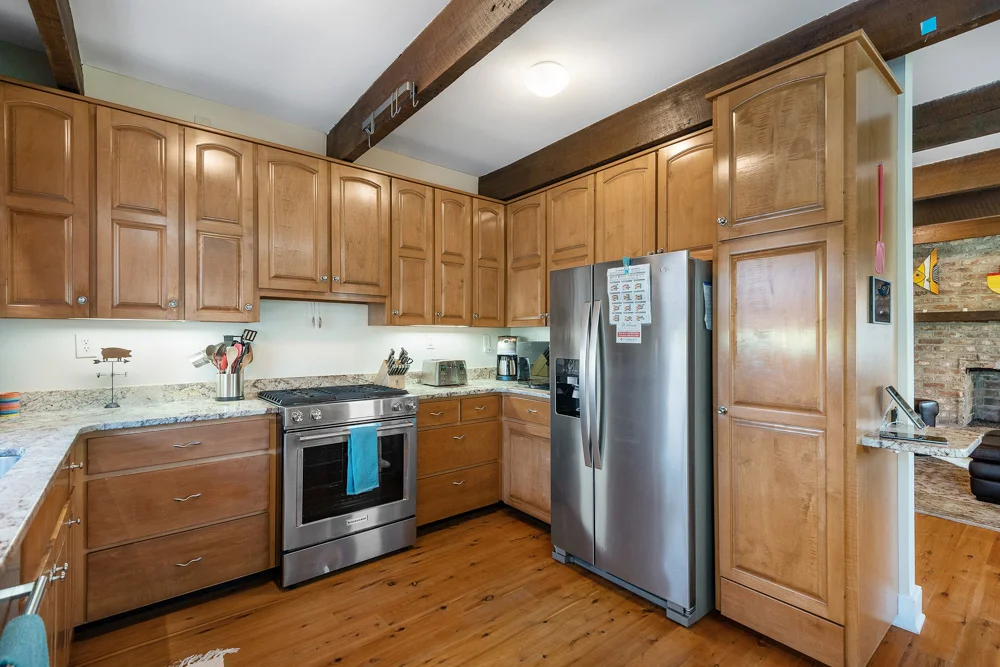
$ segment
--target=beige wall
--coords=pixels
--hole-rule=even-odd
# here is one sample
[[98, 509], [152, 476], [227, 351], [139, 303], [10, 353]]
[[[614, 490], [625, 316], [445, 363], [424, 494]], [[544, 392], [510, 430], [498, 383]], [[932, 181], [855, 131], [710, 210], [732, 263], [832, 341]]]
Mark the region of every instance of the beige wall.
[[[188, 121], [202, 124], [259, 139], [325, 155], [325, 133], [217, 102], [100, 69], [84, 66], [85, 91], [88, 96]], [[357, 164], [474, 193], [478, 191], [478, 177], [374, 147], [358, 160]]]

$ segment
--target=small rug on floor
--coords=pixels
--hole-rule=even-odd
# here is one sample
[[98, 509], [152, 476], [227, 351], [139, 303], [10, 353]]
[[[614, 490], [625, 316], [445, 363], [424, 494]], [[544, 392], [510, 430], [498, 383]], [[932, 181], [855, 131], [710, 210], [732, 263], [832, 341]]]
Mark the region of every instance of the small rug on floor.
[[171, 665], [170, 667], [225, 667], [224, 657], [229, 654], [237, 653], [239, 648], [230, 648], [228, 649], [216, 649], [204, 654], [190, 656]]
[[920, 513], [989, 529], [1000, 532], [1000, 505], [982, 502], [976, 499], [970, 490], [970, 476], [968, 470], [955, 464], [928, 456], [916, 456], [914, 463], [915, 480], [914, 489], [915, 510]]

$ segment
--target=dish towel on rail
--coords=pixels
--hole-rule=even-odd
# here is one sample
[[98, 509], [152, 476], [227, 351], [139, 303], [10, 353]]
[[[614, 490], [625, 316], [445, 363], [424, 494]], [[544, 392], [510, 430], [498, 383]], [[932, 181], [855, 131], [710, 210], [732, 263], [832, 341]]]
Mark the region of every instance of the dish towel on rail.
[[379, 486], [379, 477], [378, 430], [380, 424], [374, 424], [352, 427], [348, 439], [348, 462], [347, 495], [355, 495], [371, 491]]
[[40, 616], [36, 614], [26, 614], [15, 617], [6, 625], [0, 638], [0, 665], [14, 667], [49, 667], [48, 643], [44, 623]]

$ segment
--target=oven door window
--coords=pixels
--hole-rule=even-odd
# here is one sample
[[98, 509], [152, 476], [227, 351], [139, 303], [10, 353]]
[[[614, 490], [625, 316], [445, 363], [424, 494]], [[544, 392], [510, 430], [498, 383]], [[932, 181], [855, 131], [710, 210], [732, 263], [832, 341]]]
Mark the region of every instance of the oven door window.
[[404, 433], [394, 433], [379, 436], [379, 487], [358, 495], [347, 495], [348, 439], [332, 443], [305, 447], [301, 453], [301, 507], [300, 525], [307, 524], [402, 500], [405, 495], [404, 454]]

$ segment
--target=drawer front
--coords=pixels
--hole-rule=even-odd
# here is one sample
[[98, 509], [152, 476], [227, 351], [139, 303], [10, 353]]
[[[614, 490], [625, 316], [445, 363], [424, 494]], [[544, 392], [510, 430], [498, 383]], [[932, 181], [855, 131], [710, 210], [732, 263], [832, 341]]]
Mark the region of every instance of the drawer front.
[[461, 400], [461, 418], [463, 422], [487, 419], [495, 419], [499, 416], [500, 410], [499, 396], [483, 396], [466, 398]]
[[87, 554], [87, 622], [146, 605], [267, 569], [272, 565], [269, 535], [269, 518], [267, 513], [221, 524]]
[[87, 545], [91, 549], [123, 542], [130, 542], [168, 531], [182, 529], [266, 510], [269, 505], [269, 471], [270, 455], [257, 455], [216, 462], [87, 481]]
[[828, 665], [839, 666], [844, 665], [844, 628], [841, 626], [721, 577], [721, 613], [731, 619]]
[[438, 475], [418, 480], [417, 505], [417, 524], [421, 525], [496, 503], [499, 499], [499, 467], [496, 462], [460, 471]]
[[504, 396], [504, 419], [513, 419], [546, 426], [550, 425], [550, 408], [549, 401], [535, 400], [514, 396]]
[[499, 457], [500, 429], [499, 421], [482, 423], [443, 428], [420, 432], [418, 436], [418, 478], [448, 470], [496, 461]]
[[188, 426], [151, 431], [89, 438], [87, 442], [87, 471], [90, 475], [237, 453], [268, 449], [270, 444], [270, 418], [231, 422], [223, 420], [199, 426]]
[[456, 399], [457, 400], [437, 401], [425, 403], [421, 401], [418, 408], [417, 421], [418, 428], [443, 425], [458, 424], [460, 417], [460, 401]]

